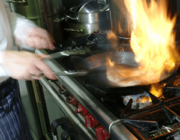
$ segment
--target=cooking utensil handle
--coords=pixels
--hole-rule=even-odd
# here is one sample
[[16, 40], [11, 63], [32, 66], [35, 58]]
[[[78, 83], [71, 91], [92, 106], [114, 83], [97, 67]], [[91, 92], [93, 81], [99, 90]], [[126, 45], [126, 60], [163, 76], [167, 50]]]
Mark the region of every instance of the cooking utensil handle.
[[72, 32], [84, 33], [84, 29], [74, 29], [68, 28], [64, 28], [65, 31]]
[[[57, 52], [50, 55], [52, 57], [48, 58], [47, 57], [48, 60], [62, 58], [68, 56], [69, 56], [71, 55], [66, 53], [62, 51], [61, 52]], [[46, 59], [45, 59], [45, 60], [46, 60]]]
[[66, 71], [67, 70], [60, 72], [54, 72], [55, 75], [64, 76], [84, 76], [90, 72], [88, 71], [77, 71], [79, 70], [71, 71], [72, 70]]

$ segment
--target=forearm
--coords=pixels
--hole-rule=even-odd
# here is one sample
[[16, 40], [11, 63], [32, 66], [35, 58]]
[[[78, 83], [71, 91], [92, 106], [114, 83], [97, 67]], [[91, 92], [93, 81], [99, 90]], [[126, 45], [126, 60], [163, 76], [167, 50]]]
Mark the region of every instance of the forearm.
[[37, 25], [33, 23], [33, 22], [18, 14], [14, 13], [8, 12], [10, 22], [11, 30], [13, 36], [15, 40], [15, 43], [18, 45], [25, 45], [30, 34], [35, 27], [37, 27]]

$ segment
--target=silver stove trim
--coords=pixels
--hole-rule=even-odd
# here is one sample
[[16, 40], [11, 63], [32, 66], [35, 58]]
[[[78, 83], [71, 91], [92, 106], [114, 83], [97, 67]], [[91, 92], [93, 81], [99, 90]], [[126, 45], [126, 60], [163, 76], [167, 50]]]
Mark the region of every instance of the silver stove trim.
[[109, 134], [111, 134], [111, 128], [118, 123], [122, 121], [118, 119], [119, 120], [117, 120], [113, 122], [109, 125]]
[[59, 92], [58, 94], [58, 87], [54, 84], [46, 79], [45, 78], [41, 78], [40, 81], [41, 85], [44, 85], [42, 86], [48, 90], [48, 91], [52, 96], [57, 104], [61, 109], [65, 116], [67, 116], [73, 123], [77, 127], [75, 127], [78, 132], [78, 129], [81, 133], [82, 131], [85, 132], [80, 134], [84, 136], [82, 137], [84, 137], [89, 140], [94, 140], [96, 139], [96, 135], [93, 129], [89, 128], [88, 129], [85, 125], [85, 122], [84, 117], [79, 114], [76, 114], [75, 112], [75, 108], [72, 107], [74, 106], [71, 106], [66, 102], [65, 97], [61, 96]]

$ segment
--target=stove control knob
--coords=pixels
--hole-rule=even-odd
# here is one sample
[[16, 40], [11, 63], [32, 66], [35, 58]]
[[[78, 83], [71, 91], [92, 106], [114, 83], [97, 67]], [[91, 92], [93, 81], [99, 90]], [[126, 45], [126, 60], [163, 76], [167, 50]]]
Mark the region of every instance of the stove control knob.
[[76, 106], [78, 103], [77, 99], [72, 95], [70, 95], [70, 96], [66, 98], [66, 100], [68, 103], [74, 105], [72, 106]]
[[59, 89], [59, 92], [65, 96], [67, 97], [71, 94], [70, 93], [66, 88], [65, 86], [61, 86], [63, 87]]
[[90, 128], [94, 128], [95, 127], [99, 124], [97, 120], [90, 114], [87, 114], [85, 117], [85, 119], [86, 127]]
[[97, 140], [109, 140], [110, 138], [110, 134], [101, 126], [100, 126], [95, 129]]
[[79, 102], [78, 107], [75, 112], [78, 113], [79, 113], [83, 116], [85, 116], [88, 112], [85, 107], [81, 104]]

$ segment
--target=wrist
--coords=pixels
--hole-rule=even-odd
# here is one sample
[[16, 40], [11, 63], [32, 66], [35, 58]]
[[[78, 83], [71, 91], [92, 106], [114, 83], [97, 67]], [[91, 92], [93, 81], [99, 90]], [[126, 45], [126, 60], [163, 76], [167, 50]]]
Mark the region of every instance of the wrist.
[[6, 64], [5, 59], [6, 59], [5, 56], [8, 55], [8, 51], [0, 51], [0, 77], [6, 77], [10, 76], [10, 74], [8, 70], [5, 66], [5, 62]]
[[5, 52], [7, 51], [0, 51], [0, 65], [2, 65], [4, 61]]

